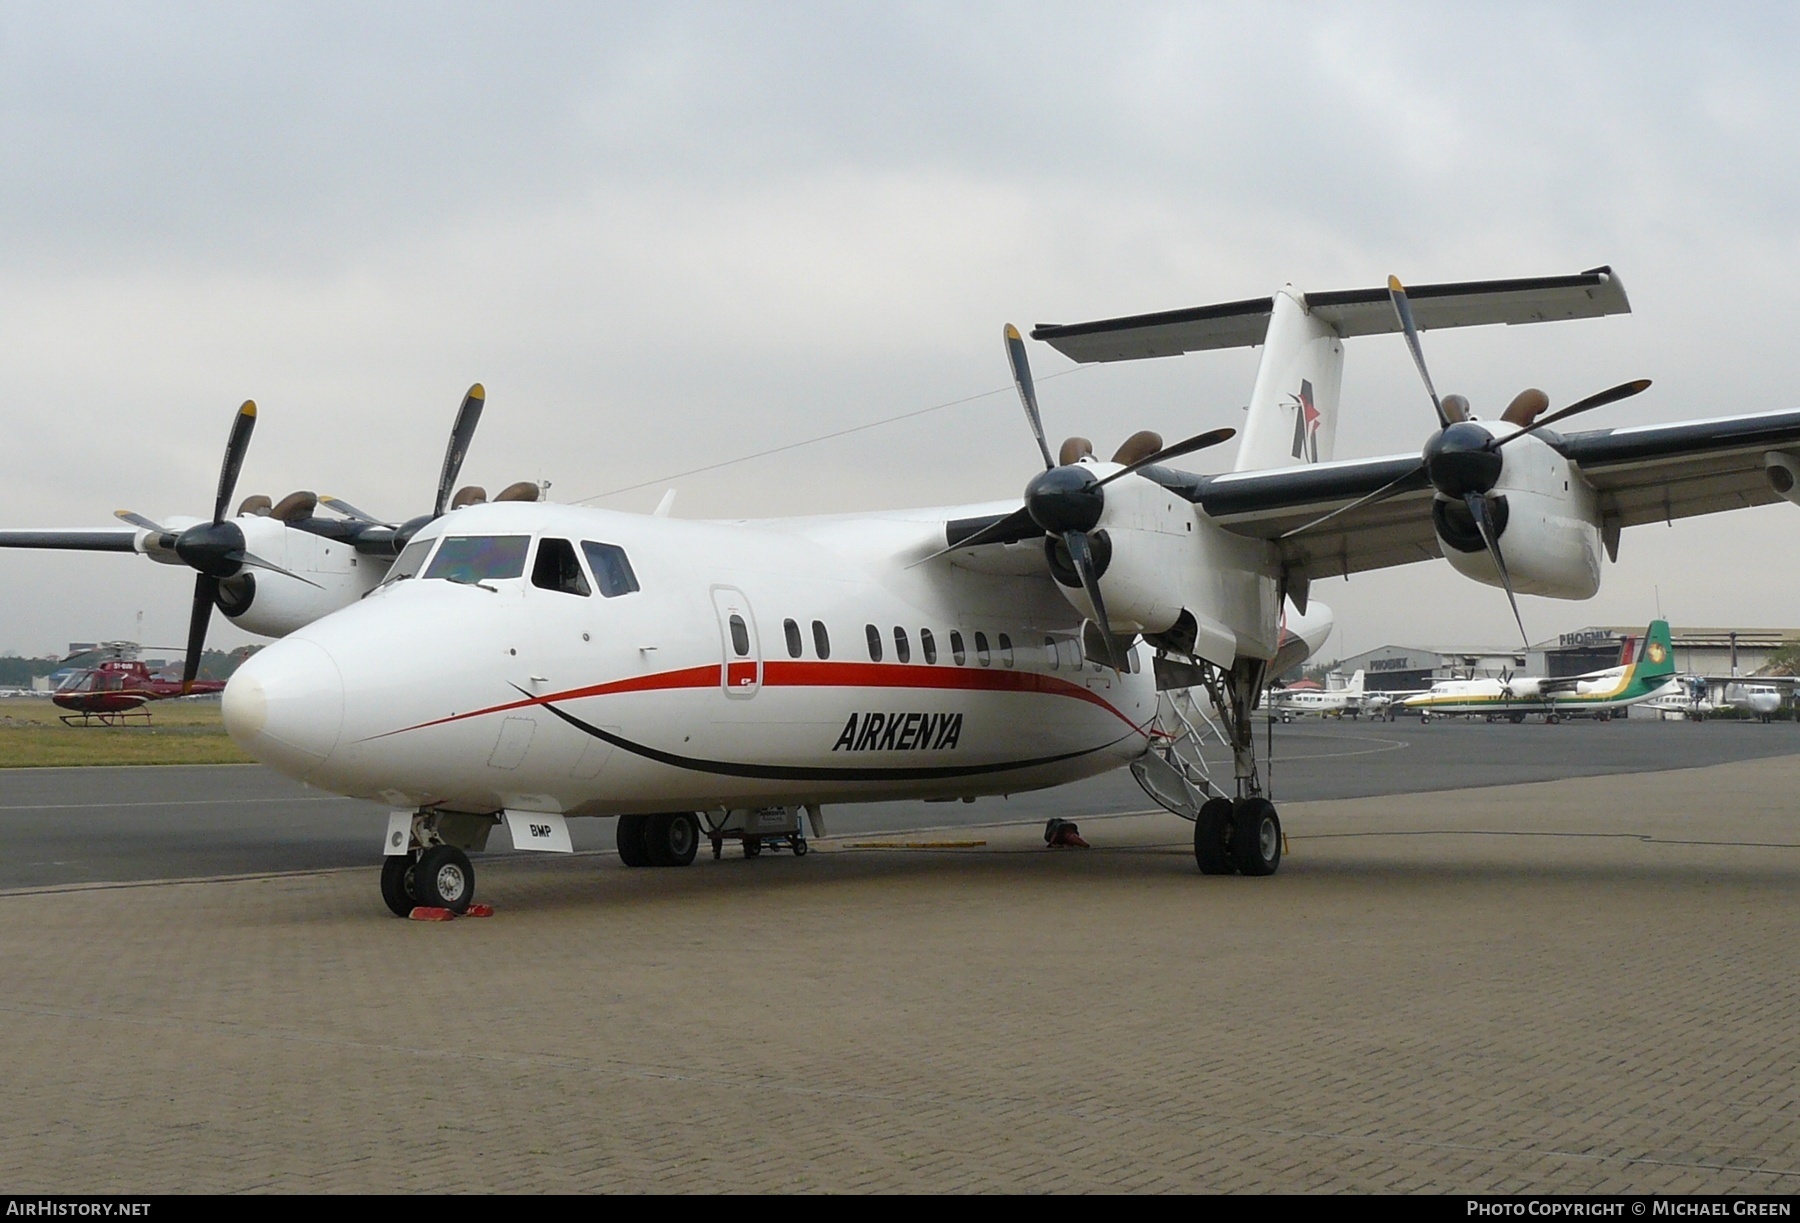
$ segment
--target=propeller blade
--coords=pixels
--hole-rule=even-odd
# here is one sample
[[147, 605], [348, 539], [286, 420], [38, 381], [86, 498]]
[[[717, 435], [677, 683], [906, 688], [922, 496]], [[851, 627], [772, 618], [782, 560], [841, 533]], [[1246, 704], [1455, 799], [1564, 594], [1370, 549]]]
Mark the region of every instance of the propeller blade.
[[228, 554], [229, 559], [236, 559], [240, 565], [268, 570], [321, 589], [320, 584], [245, 551], [239, 551]]
[[1064, 533], [1063, 540], [1095, 612], [1096, 620], [1105, 639], [1107, 662], [1116, 672], [1122, 674], [1125, 668], [1116, 654], [1116, 642], [1112, 633], [1100, 589], [1098, 576], [1086, 533], [1072, 530]]
[[205, 640], [220, 580], [205, 573], [197, 574], [182, 679], [183, 695], [190, 693], [201, 663]]
[[1221, 444], [1235, 436], [1235, 428], [1220, 428], [1186, 439], [1139, 459], [1098, 481], [1096, 486], [1103, 486], [1143, 468]]
[[1390, 299], [1402, 327], [1406, 342], [1433, 404], [1441, 427], [1446, 427], [1452, 423], [1432, 382], [1423, 355], [1418, 333], [1404, 288], [1398, 278], [1390, 275], [1388, 285]]
[[116, 510], [115, 517], [133, 526], [159, 534], [168, 534], [167, 529], [146, 517], [127, 510]]
[[322, 495], [319, 499], [320, 504], [352, 520], [377, 525], [392, 525], [371, 515], [342, 499], [329, 495]]
[[905, 567], [909, 569], [962, 549], [983, 545], [997, 539], [1017, 536], [1022, 533], [1036, 534], [1040, 529], [1024, 507], [1017, 510], [953, 545], [947, 546]]
[[1020, 333], [1013, 325], [1007, 324], [1004, 331], [1006, 351], [1018, 392], [1034, 436], [1048, 470], [1055, 467], [1044, 433], [1025, 347]]
[[1652, 382], [1647, 379], [1637, 379], [1608, 389], [1590, 396], [1547, 416], [1542, 417], [1518, 432], [1497, 440], [1493, 445], [1496, 449], [1510, 441], [1574, 415], [1637, 395], [1649, 387]]
[[222, 464], [213, 520], [215, 525], [223, 522], [238, 480], [240, 470], [246, 454], [256, 417], [256, 407], [253, 401], [246, 400], [241, 406], [233, 422]]
[[1472, 492], [1465, 495], [1465, 501], [1486, 545], [1496, 564], [1525, 645], [1529, 648], [1530, 642], [1524, 626], [1505, 562], [1488, 511], [1486, 495]]
[[485, 404], [485, 389], [478, 382], [470, 388], [462, 402], [451, 433], [436, 494], [433, 517], [441, 517], [445, 510]]
[[1338, 516], [1359, 508], [1382, 501], [1402, 491], [1402, 485], [1415, 480], [1427, 470], [1422, 460], [1415, 468], [1377, 490], [1305, 524], [1282, 534], [1278, 539], [1287, 539], [1304, 533]]

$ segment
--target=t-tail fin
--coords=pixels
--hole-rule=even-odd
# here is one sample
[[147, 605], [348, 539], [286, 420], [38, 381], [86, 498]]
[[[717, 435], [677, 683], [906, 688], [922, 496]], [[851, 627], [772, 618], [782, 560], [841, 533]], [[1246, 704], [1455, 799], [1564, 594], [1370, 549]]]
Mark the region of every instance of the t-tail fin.
[[1350, 694], [1359, 696], [1363, 694], [1365, 672], [1360, 669], [1355, 671], [1349, 684], [1347, 690]]
[[1305, 299], [1290, 286], [1274, 295], [1261, 361], [1236, 462], [1236, 471], [1260, 470], [1329, 461], [1333, 454], [1343, 362], [1343, 346], [1332, 326], [1307, 310]]

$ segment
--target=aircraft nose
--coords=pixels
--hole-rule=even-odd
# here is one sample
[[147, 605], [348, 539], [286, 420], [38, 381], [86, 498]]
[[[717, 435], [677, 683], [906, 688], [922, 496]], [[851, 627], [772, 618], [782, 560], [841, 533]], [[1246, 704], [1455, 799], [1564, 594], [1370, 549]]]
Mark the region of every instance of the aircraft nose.
[[323, 763], [337, 745], [343, 721], [344, 685], [338, 665], [329, 651], [309, 640], [289, 639], [268, 647], [245, 662], [229, 681], [222, 698], [223, 721], [231, 738], [248, 753], [290, 775], [302, 778]]

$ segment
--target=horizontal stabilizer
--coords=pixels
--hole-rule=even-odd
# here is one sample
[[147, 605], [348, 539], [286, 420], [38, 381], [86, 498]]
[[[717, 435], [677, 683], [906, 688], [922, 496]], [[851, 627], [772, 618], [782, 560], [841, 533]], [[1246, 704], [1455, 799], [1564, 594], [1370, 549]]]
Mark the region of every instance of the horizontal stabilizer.
[[136, 550], [135, 541], [140, 532], [132, 528], [103, 528], [95, 529], [0, 530], [0, 547], [21, 548], [132, 552]]
[[[1262, 345], [1274, 305], [1272, 296], [1235, 302], [1072, 324], [1039, 324], [1031, 334], [1076, 362], [1091, 363], [1178, 355], [1185, 352]], [[1408, 286], [1406, 292], [1420, 330], [1490, 324], [1517, 324], [1599, 317], [1631, 311], [1623, 285], [1608, 266], [1574, 275]], [[1377, 288], [1304, 294], [1309, 313], [1329, 324], [1340, 338], [1401, 331], [1386, 286]]]

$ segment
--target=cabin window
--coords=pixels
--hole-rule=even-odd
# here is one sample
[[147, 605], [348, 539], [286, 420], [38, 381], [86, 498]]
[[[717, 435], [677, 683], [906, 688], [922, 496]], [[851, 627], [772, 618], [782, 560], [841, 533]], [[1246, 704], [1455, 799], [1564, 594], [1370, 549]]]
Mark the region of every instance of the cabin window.
[[964, 665], [966, 661], [966, 652], [963, 638], [960, 631], [953, 630], [950, 635], [950, 642], [953, 661], [958, 666]]
[[535, 587], [586, 597], [591, 593], [572, 545], [565, 539], [545, 538], [540, 541], [536, 560], [533, 567], [532, 582]]
[[1044, 642], [1045, 658], [1049, 669], [1057, 669], [1059, 665], [1059, 654], [1056, 643], [1053, 638], [1045, 637]]
[[900, 626], [895, 626], [893, 631], [897, 662], [906, 663], [910, 661], [911, 654], [909, 640], [905, 630]]
[[784, 633], [789, 656], [793, 658], [801, 658], [803, 647], [801, 631], [796, 621], [790, 618], [784, 620]]
[[729, 618], [728, 624], [730, 636], [733, 648], [737, 656], [742, 657], [749, 655], [750, 646], [749, 633], [746, 623], [740, 614], [733, 613]]
[[882, 661], [883, 655], [883, 648], [881, 634], [876, 626], [869, 624], [866, 628], [866, 634], [868, 650], [871, 661], [878, 662]]
[[1012, 642], [1007, 634], [1001, 632], [997, 637], [1001, 659], [1004, 667], [1011, 668], [1015, 665]]
[[920, 632], [921, 647], [925, 662], [934, 665], [937, 661], [937, 652], [935, 638], [929, 629], [922, 628]]
[[991, 657], [989, 643], [984, 632], [977, 631], [974, 636], [978, 664], [985, 667], [991, 665]]
[[414, 577], [423, 566], [426, 558], [437, 540], [433, 539], [416, 540], [409, 543], [392, 565], [384, 579], [384, 583], [398, 581]]
[[816, 655], [821, 661], [830, 658], [830, 642], [826, 627], [822, 621], [816, 620], [812, 622], [812, 631]]
[[428, 579], [439, 579], [466, 584], [521, 577], [531, 537], [523, 535], [500, 536], [454, 536], [445, 539], [424, 575]]
[[601, 594], [609, 598], [639, 591], [640, 586], [628, 558], [623, 549], [615, 545], [583, 540], [582, 550], [586, 556]]

